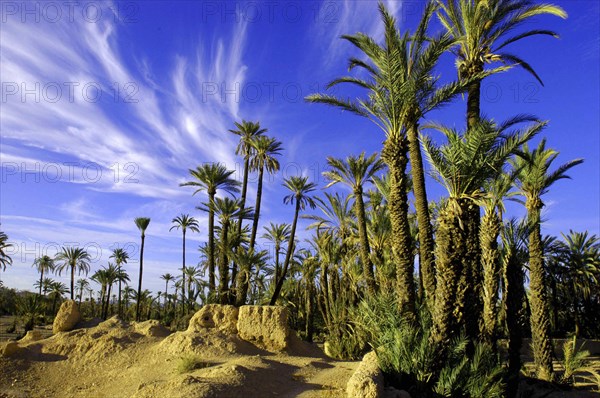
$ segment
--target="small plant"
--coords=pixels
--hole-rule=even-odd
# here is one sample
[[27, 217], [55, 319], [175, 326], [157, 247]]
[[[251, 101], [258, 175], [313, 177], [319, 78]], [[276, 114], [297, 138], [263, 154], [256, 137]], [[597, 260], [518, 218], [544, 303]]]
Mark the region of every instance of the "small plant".
[[201, 369], [213, 366], [213, 364], [209, 362], [203, 361], [199, 356], [195, 355], [188, 355], [181, 358], [178, 363], [176, 368], [178, 373], [182, 374], [191, 372], [197, 369]]
[[600, 375], [596, 369], [588, 364], [590, 354], [589, 351], [577, 347], [577, 341], [575, 335], [572, 340], [566, 341], [563, 346], [563, 353], [564, 357], [563, 362], [564, 372], [559, 381], [562, 384], [572, 386], [576, 380], [576, 375], [582, 379], [596, 384], [596, 388], [600, 391]]

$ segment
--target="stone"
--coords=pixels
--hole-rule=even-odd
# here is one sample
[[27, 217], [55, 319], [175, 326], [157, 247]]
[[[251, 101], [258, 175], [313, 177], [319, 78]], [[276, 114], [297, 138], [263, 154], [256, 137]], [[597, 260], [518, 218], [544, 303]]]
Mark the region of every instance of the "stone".
[[289, 343], [288, 313], [286, 307], [276, 306], [240, 306], [237, 327], [239, 337], [255, 345], [260, 348], [270, 351], [281, 351], [287, 348]]
[[27, 343], [41, 340], [44, 338], [40, 330], [31, 330], [27, 332], [27, 334], [19, 341], [22, 342], [27, 342]]
[[72, 300], [66, 300], [61, 306], [54, 320], [53, 327], [53, 333], [63, 332], [72, 330], [81, 319], [81, 316], [76, 302]]
[[202, 329], [215, 329], [226, 334], [237, 334], [238, 308], [231, 305], [208, 304], [195, 313], [193, 317], [190, 320], [187, 331], [190, 332], [196, 332]]
[[380, 370], [376, 354], [372, 351], [365, 355], [362, 360], [357, 369], [348, 381], [346, 390], [348, 398], [379, 398], [384, 396], [384, 380], [382, 371]]
[[169, 336], [170, 332], [167, 328], [160, 324], [160, 322], [156, 320], [150, 320], [142, 322], [133, 324], [135, 332], [139, 333], [145, 336], [156, 337], [164, 337]]
[[14, 355], [20, 352], [21, 351], [21, 347], [19, 345], [16, 341], [9, 341], [0, 347], [0, 354], [2, 354], [2, 356], [9, 357]]

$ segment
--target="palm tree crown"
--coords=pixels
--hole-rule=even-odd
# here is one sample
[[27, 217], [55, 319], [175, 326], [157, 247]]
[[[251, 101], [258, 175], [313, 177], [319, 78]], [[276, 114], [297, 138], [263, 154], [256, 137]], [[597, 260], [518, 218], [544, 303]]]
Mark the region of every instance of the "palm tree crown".
[[74, 288], [75, 270], [77, 270], [80, 275], [83, 271], [87, 275], [90, 269], [90, 265], [89, 261], [91, 260], [90, 256], [85, 249], [77, 247], [62, 247], [61, 251], [55, 256], [55, 261], [59, 262], [57, 269], [60, 275], [62, 271], [68, 268], [71, 268], [71, 300], [74, 300]]

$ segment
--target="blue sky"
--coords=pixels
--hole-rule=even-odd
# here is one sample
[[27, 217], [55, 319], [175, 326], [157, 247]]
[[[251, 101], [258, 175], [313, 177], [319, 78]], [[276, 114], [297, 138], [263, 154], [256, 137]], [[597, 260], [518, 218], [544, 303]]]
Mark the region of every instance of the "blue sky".
[[[146, 246], [144, 286], [156, 292], [164, 288], [158, 276], [167, 272], [179, 274], [181, 237], [177, 231], [169, 232], [172, 218], [185, 211], [201, 221], [201, 233], [189, 235], [187, 264], [198, 262], [197, 245], [206, 240], [206, 215], [194, 209], [205, 196], [192, 197], [190, 189], [177, 186], [188, 179], [188, 170], [204, 162], [220, 161], [239, 172], [241, 163], [234, 153], [236, 138], [226, 131], [241, 119], [258, 121], [283, 143], [282, 170], [265, 183], [261, 227], [272, 222], [290, 222], [294, 209], [281, 203], [285, 193], [281, 183], [284, 177], [304, 173], [324, 188], [323, 172], [328, 157], [379, 151], [384, 137], [374, 125], [353, 115], [301, 100], [305, 95], [320, 91], [332, 78], [345, 74], [348, 56], [357, 55], [350, 44], [337, 37], [362, 31], [380, 39], [381, 27], [375, 1], [274, 1], [264, 2], [205, 1], [83, 2], [76, 5], [60, 2], [2, 2], [0, 35], [2, 96], [0, 112], [2, 181], [0, 197], [0, 222], [14, 244], [13, 266], [0, 276], [6, 285], [29, 290], [38, 275], [30, 266], [38, 255], [55, 253], [59, 246], [76, 244], [87, 248], [93, 257], [92, 271], [107, 263], [111, 249], [123, 245], [133, 253], [128, 270], [133, 281], [137, 279], [137, 244], [140, 236], [132, 220], [139, 216], [151, 217]], [[567, 21], [552, 17], [537, 18], [535, 27], [557, 30], [562, 39], [533, 38], [514, 45], [512, 50], [530, 62], [544, 81], [544, 88], [525, 72], [517, 69], [489, 79], [483, 84], [483, 113], [499, 121], [517, 113], [532, 113], [551, 122], [544, 133], [550, 146], [560, 151], [559, 163], [582, 156], [586, 162], [569, 172], [573, 180], [560, 181], [546, 197], [544, 233], [558, 234], [571, 228], [600, 234], [600, 59], [600, 5], [596, 0], [554, 1], [569, 13]], [[388, 0], [387, 5], [396, 14], [401, 28], [412, 28], [418, 20], [422, 2]], [[430, 115], [430, 119], [458, 126], [464, 125], [465, 102], [459, 98], [451, 105]], [[444, 57], [438, 70], [445, 82], [457, 76], [450, 56]], [[444, 193], [430, 178], [428, 184], [430, 196], [435, 199]], [[518, 206], [510, 206], [511, 214], [524, 214]], [[250, 203], [254, 203], [255, 187], [251, 186]]]

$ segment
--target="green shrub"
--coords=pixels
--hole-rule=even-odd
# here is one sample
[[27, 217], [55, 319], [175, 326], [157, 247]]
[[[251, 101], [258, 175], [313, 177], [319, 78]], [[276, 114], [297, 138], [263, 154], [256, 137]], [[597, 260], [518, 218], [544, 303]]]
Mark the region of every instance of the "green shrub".
[[182, 374], [183, 373], [188, 373], [193, 371], [193, 370], [205, 368], [209, 367], [213, 365], [212, 363], [203, 361], [199, 356], [195, 355], [187, 355], [189, 356], [182, 357], [179, 361], [176, 368], [178, 373]]
[[600, 375], [596, 369], [588, 363], [590, 355], [589, 351], [583, 350], [581, 346], [578, 350], [576, 337], [572, 337], [574, 338], [565, 342], [563, 346], [563, 352], [564, 358], [562, 362], [564, 368], [564, 372], [559, 381], [562, 384], [570, 386], [574, 384], [576, 375], [582, 378], [582, 379], [596, 384], [596, 388], [600, 391]]

